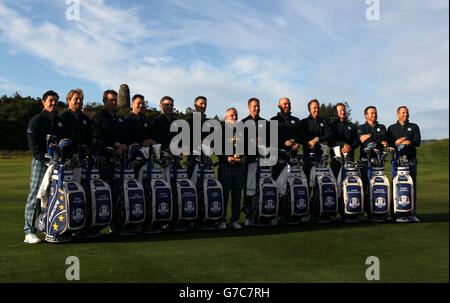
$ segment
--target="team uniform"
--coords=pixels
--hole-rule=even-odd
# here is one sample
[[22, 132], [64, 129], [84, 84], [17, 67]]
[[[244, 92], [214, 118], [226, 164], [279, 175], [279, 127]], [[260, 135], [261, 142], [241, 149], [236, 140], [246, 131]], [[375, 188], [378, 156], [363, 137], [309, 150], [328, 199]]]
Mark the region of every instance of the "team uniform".
[[[416, 184], [417, 170], [417, 166], [418, 162], [416, 154], [416, 147], [419, 147], [421, 143], [421, 139], [420, 130], [416, 124], [408, 122], [404, 125], [398, 122], [388, 127], [387, 136], [388, 145], [396, 149], [395, 141], [400, 138], [404, 137], [413, 143], [405, 148], [405, 155], [407, 156], [410, 169], [410, 174], [413, 180], [414, 188], [414, 196], [417, 197], [417, 188]], [[418, 203], [414, 203], [414, 211], [415, 213], [416, 204]]]
[[38, 207], [38, 202], [37, 195], [44, 176], [47, 169], [45, 156], [47, 148], [46, 145], [46, 139], [47, 135], [55, 135], [58, 141], [64, 137], [64, 125], [62, 120], [55, 114], [53, 119], [50, 118], [45, 110], [32, 118], [29, 122], [27, 132], [28, 145], [33, 155], [31, 167], [30, 185], [30, 189], [25, 208], [25, 224], [24, 229], [25, 235], [33, 234], [37, 233], [34, 225], [36, 218], [36, 211]]
[[168, 120], [164, 114], [160, 114], [152, 120], [151, 125], [151, 136], [157, 143], [161, 144], [162, 150], [169, 150], [169, 145], [172, 139], [177, 133], [170, 132], [170, 126], [172, 122], [176, 120], [175, 114], [171, 116]]
[[92, 141], [92, 131], [90, 118], [86, 115], [81, 112], [77, 115], [69, 109], [63, 112], [58, 115], [61, 120], [63, 120], [64, 126], [64, 137], [72, 140], [75, 146], [83, 145], [90, 146]]
[[[358, 148], [359, 144], [358, 134], [356, 126], [351, 122], [346, 119], [342, 122], [338, 118], [330, 123], [330, 128], [332, 132], [332, 137], [330, 141], [330, 147], [338, 146], [342, 148], [346, 144], [350, 145], [352, 149], [348, 154], [350, 160], [354, 161], [354, 151]], [[338, 179], [338, 175], [341, 168], [341, 163], [334, 159], [335, 155], [332, 148], [330, 154], [332, 158], [330, 166], [331, 166], [334, 176]]]
[[114, 168], [115, 164], [110, 153], [106, 152], [106, 148], [109, 147], [115, 148], [118, 144], [126, 144], [126, 130], [124, 120], [121, 116], [115, 114], [113, 115], [109, 114], [105, 109], [103, 111], [95, 115], [92, 120], [92, 136], [96, 139], [102, 140], [102, 148], [100, 153], [99, 166], [101, 177], [106, 182], [111, 184], [114, 173]]
[[[369, 138], [363, 143], [360, 140], [360, 159], [367, 157], [366, 152], [364, 150], [368, 145], [370, 143], [375, 143], [376, 145], [375, 149], [382, 151], [385, 149], [381, 141], [387, 141], [387, 134], [386, 127], [382, 124], [375, 122], [373, 126], [366, 122], [366, 123], [358, 126], [358, 138], [363, 135], [371, 134], [371, 137]], [[369, 181], [367, 173], [368, 173], [368, 163], [366, 162], [361, 170], [361, 177], [363, 184], [364, 192], [369, 193]], [[369, 213], [369, 199], [368, 195], [365, 195], [365, 204], [366, 212]], [[372, 150], [370, 157], [376, 157], [374, 152]]]
[[125, 123], [127, 138], [126, 136], [127, 145], [136, 143], [141, 144], [148, 139], [152, 139], [151, 123], [144, 114], [139, 114], [129, 113], [124, 119], [124, 125]]
[[[319, 117], [315, 120], [310, 114], [308, 117], [300, 121], [300, 126], [303, 133], [303, 153], [305, 156], [305, 173], [309, 183], [310, 173], [312, 166], [311, 160], [309, 156], [310, 153], [317, 153], [318, 144], [323, 142], [327, 142], [329, 143], [332, 138], [332, 133], [326, 120]], [[319, 138], [319, 142], [317, 143], [315, 148], [311, 148], [308, 146], [308, 142], [315, 138]]]
[[[285, 142], [289, 140], [294, 139], [296, 143], [300, 143], [303, 141], [302, 137], [302, 133], [300, 123], [300, 119], [291, 115], [284, 117], [279, 113], [269, 120], [278, 122], [278, 148], [286, 150], [288, 152], [293, 152], [291, 147], [286, 147]], [[278, 162], [272, 169], [272, 175], [274, 179], [277, 179], [286, 164]]]

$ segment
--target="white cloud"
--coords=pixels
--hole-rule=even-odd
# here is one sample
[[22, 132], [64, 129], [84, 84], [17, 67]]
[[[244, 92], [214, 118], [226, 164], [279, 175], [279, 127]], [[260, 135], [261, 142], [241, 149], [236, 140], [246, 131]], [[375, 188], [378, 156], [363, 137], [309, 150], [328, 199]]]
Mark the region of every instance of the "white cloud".
[[25, 54], [43, 59], [61, 75], [75, 77], [98, 84], [102, 88], [118, 88], [120, 84], [127, 83], [133, 93], [141, 93], [155, 105], [163, 95], [172, 95], [176, 101], [176, 107], [182, 110], [191, 105], [196, 95], [205, 95], [209, 98], [208, 113], [222, 115], [226, 108], [233, 106], [239, 108], [241, 119], [247, 112], [246, 101], [252, 96], [262, 100], [262, 115], [267, 118], [275, 114], [278, 99], [283, 96], [291, 97], [294, 113], [301, 118], [307, 116], [306, 103], [314, 97], [325, 103], [345, 100], [350, 103], [355, 120], [362, 121], [362, 110], [369, 104], [376, 105], [385, 124], [395, 119], [395, 110], [398, 105], [405, 104], [416, 111], [424, 111], [429, 107], [448, 110], [448, 36], [448, 17], [442, 17], [442, 12], [448, 12], [448, 4], [442, 1], [422, 2], [383, 2], [380, 21], [372, 22], [365, 21], [365, 4], [348, 3], [284, 1], [269, 9], [263, 3], [249, 4], [239, 1], [193, 1], [187, 2], [174, 0], [149, 3], [144, 11], [133, 3], [119, 8], [102, 1], [81, 1], [80, 21], [59, 23], [51, 19], [33, 19], [9, 5], [0, 3], [0, 19], [4, 30], [2, 34], [10, 52], [14, 51], [16, 57]]

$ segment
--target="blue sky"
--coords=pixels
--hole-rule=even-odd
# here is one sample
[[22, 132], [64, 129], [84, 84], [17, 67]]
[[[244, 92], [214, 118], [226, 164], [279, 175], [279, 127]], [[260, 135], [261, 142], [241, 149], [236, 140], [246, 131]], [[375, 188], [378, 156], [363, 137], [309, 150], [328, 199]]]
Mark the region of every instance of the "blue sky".
[[315, 97], [322, 103], [349, 102], [353, 120], [364, 121], [363, 110], [368, 104], [378, 107], [379, 121], [387, 126], [396, 122], [396, 108], [401, 105], [409, 106], [411, 121], [418, 124], [424, 139], [449, 138], [449, 0], [380, 0], [379, 20], [368, 21], [365, 12], [371, 5], [364, 0], [314, 1], [292, 0], [273, 1], [191, 0], [138, 1], [80, 0], [80, 20], [66, 19], [66, 12], [73, 4], [66, 4], [66, 0], [0, 0], [0, 95], [17, 92], [39, 98], [48, 89], [56, 90], [62, 99], [70, 89], [79, 87], [85, 91], [85, 102], [100, 101], [103, 91], [110, 88], [117, 90], [122, 83], [128, 83], [132, 94], [141, 93], [154, 108], [163, 95], [174, 97], [176, 108], [183, 111], [192, 104], [196, 96], [203, 95], [208, 98], [207, 114], [223, 116], [225, 109], [232, 106], [238, 109], [240, 119], [248, 115], [247, 101], [251, 96], [261, 99], [261, 117], [270, 118], [277, 112], [278, 99], [286, 96], [291, 99], [294, 115], [304, 119], [307, 115], [306, 103]]

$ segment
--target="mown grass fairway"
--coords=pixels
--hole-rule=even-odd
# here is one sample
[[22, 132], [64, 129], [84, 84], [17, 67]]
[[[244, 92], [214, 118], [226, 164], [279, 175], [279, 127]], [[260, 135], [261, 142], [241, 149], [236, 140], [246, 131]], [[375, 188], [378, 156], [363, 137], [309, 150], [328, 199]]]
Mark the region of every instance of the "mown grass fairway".
[[272, 228], [248, 228], [238, 231], [231, 230], [207, 232], [171, 233], [167, 232], [156, 236], [142, 235], [125, 238], [113, 237], [106, 233], [96, 242], [80, 242], [58, 245], [46, 243], [31, 245], [23, 243], [24, 207], [29, 188], [30, 158], [0, 159], [0, 219], [1, 225], [0, 282], [66, 282], [65, 274], [68, 267], [65, 263], [67, 256], [78, 256], [81, 268], [80, 282], [366, 282], [365, 273], [368, 266], [365, 262], [368, 256], [377, 256], [380, 261], [380, 282], [449, 282], [449, 188], [448, 139], [436, 143], [422, 145], [419, 149], [418, 215], [422, 222], [417, 224], [376, 224], [362, 223], [354, 225], [337, 223], [327, 225], [279, 226]]

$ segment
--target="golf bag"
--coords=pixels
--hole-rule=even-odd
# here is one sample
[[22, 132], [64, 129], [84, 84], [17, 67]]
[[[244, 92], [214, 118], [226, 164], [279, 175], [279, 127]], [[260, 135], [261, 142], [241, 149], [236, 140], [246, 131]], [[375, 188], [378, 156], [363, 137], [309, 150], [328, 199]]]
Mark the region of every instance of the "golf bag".
[[113, 218], [110, 226], [112, 234], [123, 235], [130, 235], [135, 234], [135, 230], [138, 225], [144, 222], [145, 218], [146, 209], [145, 205], [144, 190], [142, 186], [135, 178], [135, 174], [134, 170], [130, 168], [126, 168], [124, 156], [122, 155], [119, 161], [120, 166], [115, 168], [112, 191], [113, 193]]
[[368, 161], [367, 178], [368, 182], [366, 202], [369, 204], [365, 207], [367, 212], [369, 221], [374, 222], [382, 222], [386, 221], [389, 215], [391, 202], [390, 183], [388, 179], [385, 175], [384, 168], [386, 153], [375, 148], [376, 144], [374, 143], [369, 143], [365, 149]]
[[164, 167], [167, 166], [167, 155], [160, 158], [160, 144], [153, 146], [155, 152], [151, 155], [156, 155], [152, 158], [149, 154], [148, 148], [143, 148], [141, 149], [144, 156], [144, 165], [140, 166], [138, 173], [138, 180], [143, 186], [145, 195], [146, 207], [146, 214], [144, 222], [142, 226], [141, 232], [146, 233], [160, 233], [163, 227], [171, 221], [173, 212], [172, 193], [170, 184], [165, 180], [164, 173]]
[[198, 216], [198, 203], [196, 187], [192, 181], [188, 177], [187, 170], [184, 168], [178, 168], [179, 160], [176, 156], [173, 161], [173, 165], [170, 174], [172, 193], [174, 203], [173, 206], [173, 214], [172, 219], [168, 227], [170, 230], [177, 231], [187, 231], [193, 228], [193, 225]]
[[92, 146], [92, 152], [88, 157], [86, 162], [84, 153], [82, 152], [80, 157], [84, 167], [81, 172], [81, 184], [85, 191], [86, 199], [86, 225], [82, 232], [78, 235], [81, 237], [88, 238], [96, 238], [100, 236], [100, 231], [111, 223], [112, 217], [112, 197], [110, 187], [107, 183], [100, 178], [100, 173], [96, 161], [98, 152], [101, 146], [101, 141], [94, 139]]
[[196, 225], [200, 230], [212, 230], [217, 228], [217, 223], [223, 218], [224, 212], [224, 204], [223, 189], [221, 183], [215, 178], [214, 164], [210, 156], [211, 152], [208, 146], [202, 145], [202, 148], [204, 153], [196, 158], [198, 163], [194, 169], [192, 181], [196, 186], [198, 197], [198, 206], [199, 210]]
[[342, 195], [340, 195], [341, 207], [341, 217], [344, 222], [360, 222], [364, 215], [364, 193], [362, 181], [359, 175], [358, 167], [354, 166], [347, 166], [343, 165], [341, 172], [344, 179], [341, 185]]
[[372, 177], [369, 184], [369, 207], [370, 205], [369, 214], [369, 221], [376, 222], [382, 222], [386, 221], [388, 216], [389, 216], [391, 204], [391, 195], [390, 182], [385, 174], [384, 167], [373, 167], [371, 172]]
[[309, 213], [309, 191], [307, 178], [300, 165], [300, 160], [303, 155], [296, 156], [291, 153], [287, 153], [283, 150], [280, 150], [280, 158], [279, 162], [287, 164], [279, 176], [277, 180], [278, 193], [280, 194], [279, 207], [279, 214], [282, 221], [287, 224], [298, 224], [301, 222], [307, 222]]
[[49, 149], [53, 162], [49, 169], [52, 169], [51, 176], [50, 188], [47, 205], [45, 205], [43, 210], [36, 221], [37, 230], [46, 235], [45, 239], [47, 242], [60, 243], [68, 242], [72, 240], [72, 233], [84, 228], [86, 221], [85, 215], [86, 211], [85, 193], [82, 187], [78, 182], [74, 181], [70, 160], [73, 155], [72, 148], [72, 141], [69, 139], [62, 139], [58, 145], [51, 143]]
[[359, 169], [362, 163], [354, 162], [349, 158], [347, 153], [341, 153], [341, 146], [333, 147], [335, 158], [342, 164], [337, 181], [338, 185], [339, 211], [342, 221], [347, 222], [360, 222], [364, 215], [364, 190], [363, 183], [360, 176]]
[[410, 175], [410, 169], [406, 155], [401, 155], [402, 147], [400, 144], [399, 148], [400, 156], [397, 156], [397, 152], [394, 152], [394, 159], [391, 163], [391, 172], [393, 172], [393, 209], [396, 222], [403, 223], [408, 223], [413, 221], [414, 207], [415, 202], [414, 187], [412, 178]]
[[329, 223], [332, 219], [336, 217], [338, 210], [338, 201], [336, 180], [328, 164], [328, 155], [325, 154], [327, 150], [327, 146], [323, 145], [322, 148], [322, 153], [311, 153], [310, 156], [313, 160], [313, 166], [310, 172], [310, 187], [312, 187], [311, 208], [311, 221], [318, 223]]
[[251, 211], [252, 217], [252, 224], [256, 226], [275, 226], [277, 223], [279, 201], [277, 184], [272, 177], [271, 168], [267, 166], [261, 166], [260, 163], [262, 158], [266, 158], [261, 155], [269, 155], [268, 149], [263, 146], [258, 146], [259, 151], [258, 158], [256, 165], [256, 184], [255, 193], [252, 200], [252, 207]]

